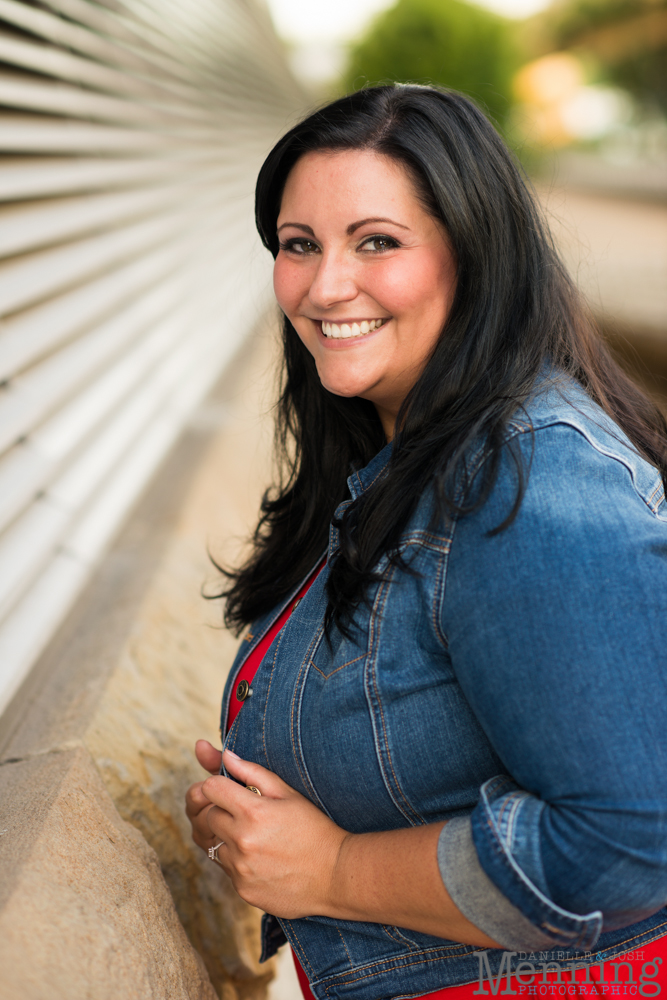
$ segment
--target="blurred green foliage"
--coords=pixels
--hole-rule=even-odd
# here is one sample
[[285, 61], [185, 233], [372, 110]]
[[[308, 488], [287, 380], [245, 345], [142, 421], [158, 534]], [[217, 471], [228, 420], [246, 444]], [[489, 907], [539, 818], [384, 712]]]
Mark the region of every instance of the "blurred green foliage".
[[493, 13], [459, 0], [399, 0], [394, 6], [376, 18], [363, 38], [351, 48], [344, 84], [348, 93], [364, 85], [391, 82], [437, 83], [463, 92], [472, 97], [502, 126], [511, 107], [511, 79], [520, 61], [514, 48], [509, 22]]
[[559, 0], [542, 15], [549, 49], [569, 49], [589, 57], [596, 67], [598, 79], [629, 91], [642, 105], [658, 107], [667, 113], [667, 0]]
[[660, 6], [665, 7], [665, 2], [657, 3], [653, 0], [564, 0], [553, 5], [546, 15], [551, 22], [553, 32], [560, 46], [566, 48], [575, 43], [578, 37], [592, 30], [622, 23], [644, 12], [654, 10]]

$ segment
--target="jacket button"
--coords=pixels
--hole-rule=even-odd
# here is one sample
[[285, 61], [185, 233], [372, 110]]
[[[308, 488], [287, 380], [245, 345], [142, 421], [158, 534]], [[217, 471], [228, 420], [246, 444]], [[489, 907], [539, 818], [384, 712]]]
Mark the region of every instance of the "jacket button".
[[237, 700], [243, 702], [250, 696], [252, 692], [249, 685], [248, 681], [244, 679], [240, 681], [236, 689], [236, 696]]

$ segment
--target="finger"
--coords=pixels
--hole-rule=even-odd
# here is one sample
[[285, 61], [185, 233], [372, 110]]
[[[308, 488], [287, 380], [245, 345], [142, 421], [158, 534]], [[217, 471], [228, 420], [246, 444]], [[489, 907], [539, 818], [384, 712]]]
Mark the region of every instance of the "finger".
[[256, 787], [262, 795], [271, 798], [286, 798], [293, 790], [273, 772], [255, 763], [241, 759], [234, 752], [227, 749], [223, 755], [224, 766], [229, 774], [242, 784]]
[[236, 814], [249, 804], [250, 793], [244, 787], [233, 780], [224, 776], [211, 776], [203, 782], [201, 787], [202, 793], [206, 798], [209, 805], [213, 804], [231, 815]]
[[[211, 804], [209, 809], [202, 815], [207, 826], [209, 836], [215, 843], [222, 842], [229, 848], [234, 842], [234, 820], [227, 811]], [[206, 837], [206, 833], [202, 833], [202, 840]], [[206, 846], [207, 848], [212, 845], [207, 842]]]
[[220, 842], [217, 846], [216, 856], [211, 859], [224, 870], [227, 875], [231, 877], [233, 873], [232, 867], [228, 851], [228, 845], [224, 842]]
[[210, 801], [202, 791], [203, 782], [199, 782], [194, 784], [187, 790], [185, 798], [186, 804], [186, 815], [189, 819], [193, 819], [204, 808], [210, 805]]
[[197, 741], [195, 745], [195, 752], [198, 761], [205, 770], [212, 774], [219, 774], [222, 760], [222, 752], [213, 747], [208, 741], [203, 739]]
[[191, 820], [192, 830], [192, 838], [197, 845], [206, 851], [212, 845], [213, 841], [218, 841], [223, 838], [219, 837], [212, 829], [208, 821], [208, 815], [215, 807], [209, 804], [208, 808], [204, 810], [196, 817]]

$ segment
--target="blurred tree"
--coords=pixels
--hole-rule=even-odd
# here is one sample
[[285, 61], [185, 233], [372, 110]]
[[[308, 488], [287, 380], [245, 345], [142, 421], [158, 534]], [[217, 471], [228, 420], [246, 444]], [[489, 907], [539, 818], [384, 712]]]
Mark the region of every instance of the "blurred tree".
[[595, 60], [600, 78], [628, 90], [642, 105], [657, 106], [667, 113], [667, 0], [562, 0], [548, 10], [544, 16], [551, 48], [572, 50]]
[[511, 106], [511, 78], [519, 62], [510, 39], [509, 22], [493, 13], [459, 0], [399, 0], [394, 6], [376, 18], [363, 38], [351, 48], [344, 84], [348, 93], [366, 84], [392, 81], [440, 84], [467, 93], [486, 109], [498, 124], [502, 125]]

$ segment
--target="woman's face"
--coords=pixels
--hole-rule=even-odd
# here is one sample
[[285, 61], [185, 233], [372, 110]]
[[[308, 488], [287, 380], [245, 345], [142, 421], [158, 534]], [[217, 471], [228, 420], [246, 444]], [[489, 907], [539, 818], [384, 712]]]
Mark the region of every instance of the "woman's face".
[[322, 384], [335, 395], [358, 396], [374, 402], [389, 439], [402, 401], [420, 375], [440, 335], [452, 304], [456, 283], [456, 262], [442, 225], [428, 214], [417, 196], [408, 172], [393, 159], [368, 150], [306, 153], [294, 166], [286, 182], [277, 225], [280, 247], [274, 269], [274, 286], [277, 300], [315, 361]]

